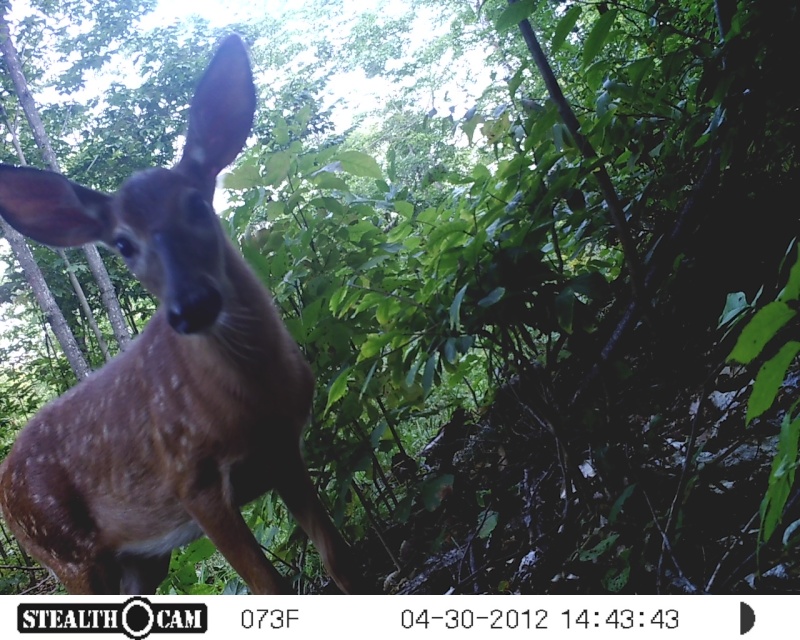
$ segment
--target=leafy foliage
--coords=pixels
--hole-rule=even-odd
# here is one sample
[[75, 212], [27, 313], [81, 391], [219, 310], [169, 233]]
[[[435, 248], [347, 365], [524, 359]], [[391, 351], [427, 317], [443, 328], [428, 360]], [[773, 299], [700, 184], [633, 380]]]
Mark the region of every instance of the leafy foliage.
[[[774, 301], [768, 303], [756, 311], [742, 329], [729, 358], [748, 365], [764, 354], [766, 347], [771, 343], [777, 342], [782, 343], [777, 352], [768, 356], [758, 371], [747, 404], [746, 424], [761, 416], [771, 408], [786, 380], [788, 369], [800, 351], [800, 342], [787, 338], [784, 328], [795, 317], [797, 304], [800, 300], [800, 254], [794, 241], [786, 255], [798, 255], [791, 267], [787, 282]], [[798, 465], [798, 440], [800, 436], [800, 417], [797, 413], [798, 402], [794, 402], [782, 419], [777, 448], [768, 482], [768, 488], [761, 505], [761, 536], [767, 542], [775, 531], [781, 519], [794, 484], [795, 472]]]

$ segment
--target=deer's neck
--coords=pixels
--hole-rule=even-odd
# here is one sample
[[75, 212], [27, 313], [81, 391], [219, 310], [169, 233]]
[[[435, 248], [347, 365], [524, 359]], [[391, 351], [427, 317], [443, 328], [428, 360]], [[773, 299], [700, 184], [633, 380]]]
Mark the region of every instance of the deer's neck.
[[222, 312], [212, 330], [192, 335], [178, 335], [169, 325], [166, 313], [162, 307], [151, 321], [145, 334], [141, 336], [139, 350], [151, 355], [158, 355], [170, 376], [174, 374], [185, 384], [206, 394], [217, 395], [221, 393], [243, 405], [280, 402], [283, 410], [306, 418], [313, 391], [313, 376], [305, 359], [280, 319], [271, 297], [232, 245], [226, 244], [226, 285]]
[[296, 349], [280, 319], [270, 295], [240, 255], [230, 244], [226, 242], [226, 289], [223, 309], [217, 322], [208, 336], [225, 359], [251, 376], [258, 376], [262, 369], [274, 367], [276, 362], [283, 358], [287, 349]]

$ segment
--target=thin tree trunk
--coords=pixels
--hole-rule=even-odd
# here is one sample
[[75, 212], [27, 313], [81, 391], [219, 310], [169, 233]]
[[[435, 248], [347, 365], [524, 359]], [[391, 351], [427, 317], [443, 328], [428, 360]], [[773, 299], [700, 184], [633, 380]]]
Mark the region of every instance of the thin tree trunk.
[[61, 346], [74, 373], [79, 380], [89, 375], [91, 371], [71, 331], [46, 282], [44, 277], [22, 235], [17, 232], [6, 223], [4, 219], [0, 218], [0, 226], [14, 253], [33, 292], [36, 299]]
[[[87, 376], [91, 371], [69, 327], [48, 286], [42, 273], [22, 235], [17, 232], [0, 217], [0, 228], [8, 241], [28, 283], [32, 290], [37, 301], [61, 346], [74, 373], [79, 380]], [[17, 136], [10, 124], [4, 109], [0, 106], [18, 156], [25, 165], [25, 159]], [[0, 20], [4, 21], [4, 17], [0, 13]]]
[[111, 359], [107, 343], [96, 321], [82, 287], [74, 273], [71, 269], [71, 265], [68, 257], [66, 253], [62, 248], [56, 251], [67, 267], [67, 273], [90, 328], [95, 337], [105, 360], [107, 361]]
[[[35, 140], [49, 169], [61, 174], [58, 162], [25, 79], [16, 49], [13, 43], [5, 17], [5, 5], [0, 12], [0, 47], [21, 106], [30, 125]], [[83, 249], [86, 255], [88, 265], [98, 285], [103, 303], [107, 311], [112, 329], [121, 351], [125, 349], [130, 340], [130, 335], [126, 326], [124, 317], [106, 269], [96, 248], [92, 245], [86, 245]], [[86, 296], [76, 290], [80, 298]], [[98, 341], [102, 340], [102, 336], [98, 336]], [[88, 317], [92, 318], [91, 311]], [[91, 324], [96, 325], [92, 319]]]

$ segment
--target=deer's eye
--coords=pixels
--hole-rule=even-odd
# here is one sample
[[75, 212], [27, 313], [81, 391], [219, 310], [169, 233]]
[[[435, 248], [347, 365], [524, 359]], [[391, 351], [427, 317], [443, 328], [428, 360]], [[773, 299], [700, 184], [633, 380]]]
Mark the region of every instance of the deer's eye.
[[118, 236], [114, 241], [114, 245], [119, 252], [125, 259], [129, 259], [135, 256], [137, 252], [137, 248], [131, 240], [125, 236]]

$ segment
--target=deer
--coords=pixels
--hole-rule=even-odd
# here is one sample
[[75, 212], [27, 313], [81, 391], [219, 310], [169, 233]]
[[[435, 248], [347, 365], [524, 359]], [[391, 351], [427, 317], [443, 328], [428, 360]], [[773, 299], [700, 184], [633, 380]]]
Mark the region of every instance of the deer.
[[6, 522], [23, 549], [51, 571], [71, 594], [153, 594], [167, 576], [171, 551], [206, 534], [254, 594], [292, 593], [291, 585], [267, 558], [240, 512], [242, 506], [274, 489], [318, 551], [327, 571], [343, 593], [355, 593], [360, 582], [350, 549], [323, 506], [302, 455], [300, 442], [311, 411], [314, 382], [312, 370], [282, 321], [273, 298], [227, 237], [212, 205], [218, 174], [240, 154], [252, 129], [257, 99], [248, 53], [240, 37], [233, 34], [222, 41], [197, 86], [189, 108], [185, 145], [178, 163], [170, 169], [153, 167], [134, 174], [111, 196], [73, 182], [60, 174], [28, 167], [0, 166], [0, 214], [20, 233], [47, 246], [72, 247], [98, 241], [115, 250], [159, 304], [153, 316], [127, 349], [42, 409], [23, 427], [0, 469], [0, 505]]

